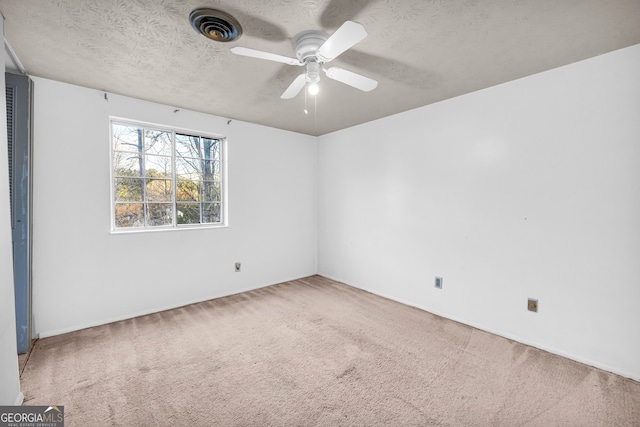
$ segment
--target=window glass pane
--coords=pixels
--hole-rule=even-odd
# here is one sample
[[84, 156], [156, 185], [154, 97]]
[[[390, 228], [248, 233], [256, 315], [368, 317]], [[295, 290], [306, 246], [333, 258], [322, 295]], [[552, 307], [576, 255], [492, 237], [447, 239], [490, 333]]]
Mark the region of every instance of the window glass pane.
[[196, 224], [200, 223], [200, 203], [177, 203], [177, 224]]
[[166, 157], [151, 155], [146, 155], [145, 158], [145, 176], [149, 178], [171, 178], [172, 174], [172, 161], [171, 157]]
[[143, 202], [143, 180], [139, 178], [115, 178], [115, 187], [114, 196], [116, 201], [130, 201]]
[[201, 158], [201, 140], [199, 137], [180, 134], [176, 134], [176, 156], [187, 157]]
[[172, 133], [167, 131], [154, 130], [150, 129], [145, 129], [145, 153], [148, 154], [172, 156], [172, 146], [171, 141]]
[[176, 157], [176, 178], [186, 180], [199, 181], [201, 177], [201, 161], [198, 159]]
[[202, 179], [207, 180], [212, 180], [216, 174], [219, 174], [218, 168], [219, 168], [217, 161], [209, 160], [202, 160], [201, 163], [202, 175]]
[[147, 206], [147, 226], [155, 226], [172, 225], [173, 212], [171, 204], [162, 203], [148, 203]]
[[146, 193], [147, 201], [172, 201], [172, 181], [163, 179], [146, 179]]
[[205, 181], [201, 183], [202, 191], [202, 201], [209, 202], [214, 202], [212, 201], [218, 202], [221, 200], [220, 189], [219, 183], [212, 181]]
[[171, 226], [182, 224], [220, 223], [222, 214], [222, 146], [225, 139], [202, 137], [158, 129], [135, 125], [112, 123], [113, 204], [115, 228]]
[[217, 223], [221, 221], [221, 212], [219, 203], [202, 203], [202, 223]]
[[216, 139], [202, 138], [203, 154], [203, 158], [206, 159], [219, 160], [219, 140]]
[[141, 158], [137, 153], [121, 152], [114, 152], [114, 160], [113, 164], [114, 170], [114, 176], [141, 176], [140, 170]]
[[118, 124], [113, 124], [112, 128], [113, 136], [113, 146], [114, 150], [119, 151], [137, 152], [142, 153], [142, 129], [138, 127]]
[[176, 200], [181, 201], [200, 201], [200, 186], [198, 182], [187, 180], [180, 180], [180, 178], [177, 182], [176, 193]]
[[116, 204], [114, 213], [115, 217], [115, 226], [119, 228], [136, 227], [140, 227], [144, 225], [144, 212], [142, 203], [132, 204]]

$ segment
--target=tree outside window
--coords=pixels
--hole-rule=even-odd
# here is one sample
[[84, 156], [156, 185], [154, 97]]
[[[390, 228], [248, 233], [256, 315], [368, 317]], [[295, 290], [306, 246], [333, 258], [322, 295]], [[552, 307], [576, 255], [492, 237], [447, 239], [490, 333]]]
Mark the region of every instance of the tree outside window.
[[223, 158], [222, 154], [224, 138], [198, 135], [119, 122], [112, 122], [113, 225], [115, 229], [178, 227], [182, 225], [223, 224]]

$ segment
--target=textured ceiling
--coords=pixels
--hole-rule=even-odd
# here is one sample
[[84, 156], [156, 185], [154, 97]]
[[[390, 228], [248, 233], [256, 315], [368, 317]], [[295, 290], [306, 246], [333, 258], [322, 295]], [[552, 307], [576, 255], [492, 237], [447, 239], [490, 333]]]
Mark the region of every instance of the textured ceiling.
[[[640, 1], [634, 0], [243, 0], [0, 0], [0, 10], [5, 17], [5, 36], [29, 74], [211, 114], [314, 135], [320, 135], [567, 64], [624, 47], [640, 43]], [[298, 32], [314, 28], [332, 34], [346, 19], [363, 23], [370, 36], [330, 64], [379, 80], [378, 88], [368, 94], [324, 77], [316, 100], [307, 96], [309, 115], [304, 115], [305, 99], [304, 91], [291, 101], [278, 98], [300, 71], [298, 67], [230, 54], [229, 47], [242, 46], [294, 57], [290, 39]], [[193, 31], [187, 17], [194, 8], [212, 7], [235, 15], [245, 32], [235, 43], [217, 43]]]

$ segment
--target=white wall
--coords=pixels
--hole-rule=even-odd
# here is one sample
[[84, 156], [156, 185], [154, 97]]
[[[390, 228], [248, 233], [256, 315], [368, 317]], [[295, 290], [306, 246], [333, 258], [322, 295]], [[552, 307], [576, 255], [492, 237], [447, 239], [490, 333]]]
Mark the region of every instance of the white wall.
[[[23, 399], [19, 383], [15, 315], [15, 308], [13, 274], [12, 247], [9, 186], [7, 134], [6, 119], [2, 119], [0, 123], [0, 405], [8, 405], [21, 404]], [[6, 100], [4, 90], [0, 98], [0, 117], [6, 118]], [[3, 35], [3, 18], [0, 13], [0, 35]], [[3, 72], [0, 78], [1, 87], [5, 87], [5, 77]]]
[[[34, 311], [36, 331], [45, 336], [318, 273], [490, 331], [640, 380], [640, 342], [637, 338], [640, 311], [635, 308], [640, 298], [640, 97], [640, 45], [623, 50], [325, 136], [316, 138], [206, 115], [109, 94], [107, 102], [102, 92], [35, 78], [34, 193]], [[109, 235], [109, 115], [228, 135], [229, 139], [230, 226], [225, 229]], [[538, 314], [525, 311], [527, 296], [541, 300]], [[433, 289], [433, 276], [444, 276], [444, 290]], [[242, 261], [243, 273], [233, 273], [233, 262]]]
[[[235, 121], [227, 125], [227, 119], [183, 110], [173, 113], [175, 108], [110, 94], [106, 101], [102, 92], [35, 77], [34, 136], [33, 303], [35, 327], [42, 337], [259, 287], [316, 273], [317, 227], [317, 138]], [[199, 131], [226, 135], [228, 139], [229, 179], [229, 226], [225, 228], [110, 235], [109, 120], [110, 115]], [[242, 262], [242, 272], [234, 273], [235, 261]]]
[[[424, 309], [532, 345], [640, 380], [639, 302], [640, 298], [640, 44], [595, 58], [321, 137], [319, 141], [319, 273]], [[527, 312], [527, 297], [539, 298], [539, 313]], [[433, 284], [436, 274], [444, 278], [444, 290], [436, 290]]]

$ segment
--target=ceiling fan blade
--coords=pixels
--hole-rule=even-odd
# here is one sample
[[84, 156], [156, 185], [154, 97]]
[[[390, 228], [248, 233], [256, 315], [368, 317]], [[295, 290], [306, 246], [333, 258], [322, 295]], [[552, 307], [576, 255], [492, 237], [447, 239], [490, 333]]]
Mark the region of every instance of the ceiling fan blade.
[[367, 92], [371, 91], [377, 87], [378, 83], [377, 81], [353, 72], [337, 67], [332, 67], [325, 70], [327, 76], [330, 78], [361, 90]]
[[305, 74], [300, 74], [290, 85], [279, 98], [284, 99], [290, 99], [295, 97], [306, 84]]
[[367, 37], [368, 34], [365, 29], [361, 24], [351, 21], [346, 21], [327, 40], [320, 47], [317, 52], [318, 59], [322, 62], [328, 62], [332, 60], [348, 49], [355, 45]]
[[290, 65], [296, 65], [300, 66], [304, 64], [296, 59], [291, 58], [276, 54], [243, 47], [238, 47], [238, 46], [230, 49], [231, 52], [237, 55], [245, 56], [250, 57], [284, 63]]

